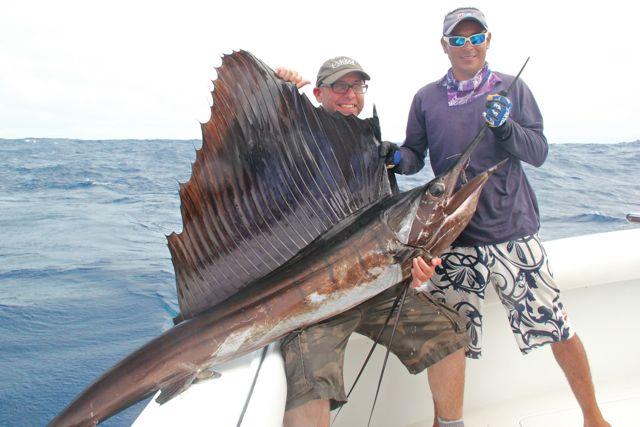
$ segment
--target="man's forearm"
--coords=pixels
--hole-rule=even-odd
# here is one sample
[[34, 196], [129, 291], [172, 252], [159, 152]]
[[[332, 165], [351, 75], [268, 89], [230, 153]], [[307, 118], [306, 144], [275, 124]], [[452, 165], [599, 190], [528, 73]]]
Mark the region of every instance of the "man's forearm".
[[505, 150], [519, 159], [534, 166], [538, 167], [542, 165], [546, 159], [548, 152], [548, 143], [541, 129], [533, 129], [522, 126], [514, 121], [510, 120], [507, 124], [504, 124], [509, 126], [508, 133], [505, 138], [499, 142]]

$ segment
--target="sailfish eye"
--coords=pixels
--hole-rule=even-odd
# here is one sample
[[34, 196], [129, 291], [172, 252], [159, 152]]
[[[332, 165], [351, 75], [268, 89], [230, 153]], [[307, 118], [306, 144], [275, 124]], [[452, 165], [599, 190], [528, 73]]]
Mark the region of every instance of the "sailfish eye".
[[444, 183], [440, 182], [435, 183], [429, 187], [429, 192], [432, 196], [437, 197], [439, 197], [443, 195], [445, 191], [445, 187]]

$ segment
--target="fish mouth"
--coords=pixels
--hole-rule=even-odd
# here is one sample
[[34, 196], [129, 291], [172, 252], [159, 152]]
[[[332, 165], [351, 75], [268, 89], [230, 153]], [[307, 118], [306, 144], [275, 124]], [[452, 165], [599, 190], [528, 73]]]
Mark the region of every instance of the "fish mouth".
[[477, 200], [484, 186], [491, 175], [506, 163], [507, 159], [505, 159], [497, 164], [476, 176], [470, 181], [464, 185], [458, 190], [451, 195], [445, 209], [445, 214], [453, 216], [459, 214], [460, 210], [464, 210], [466, 206], [470, 200]]
[[[427, 252], [433, 256], [438, 256], [447, 248], [448, 248], [467, 226], [474, 214], [479, 200], [480, 195], [485, 185], [491, 176], [496, 171], [506, 163], [507, 159], [504, 160], [476, 176], [471, 180], [456, 191], [452, 191], [442, 209], [442, 215], [444, 219], [436, 231], [431, 234], [431, 238], [425, 243], [423, 247]], [[458, 177], [465, 170], [461, 168], [458, 172]]]
[[[407, 244], [421, 249], [427, 252], [427, 258], [438, 256], [455, 241], [474, 215], [482, 189], [490, 178], [508, 159], [502, 161], [479, 174], [467, 183], [464, 172], [468, 164], [472, 153], [482, 139], [484, 132], [484, 127], [451, 167], [445, 172], [435, 178], [425, 186], [426, 190], [419, 203], [414, 221], [412, 225]], [[461, 178], [464, 183], [460, 186]]]

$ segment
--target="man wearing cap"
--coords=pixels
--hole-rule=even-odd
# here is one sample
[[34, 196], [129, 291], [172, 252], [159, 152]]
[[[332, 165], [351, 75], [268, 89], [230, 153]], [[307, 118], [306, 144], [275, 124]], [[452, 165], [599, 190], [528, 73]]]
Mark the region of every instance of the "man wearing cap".
[[[477, 8], [459, 8], [445, 15], [441, 44], [452, 65], [444, 77], [419, 89], [410, 108], [405, 141], [402, 147], [391, 147], [390, 152], [398, 149], [395, 173], [412, 174], [422, 169], [427, 151], [434, 174], [442, 173], [470, 143], [483, 125], [489, 128], [473, 155], [466, 172], [471, 177], [506, 158], [508, 162], [494, 174], [484, 187], [474, 216], [465, 230], [442, 256], [442, 263], [426, 286], [429, 293], [457, 310], [465, 321], [470, 339], [466, 353], [469, 358], [479, 358], [481, 354], [482, 324], [482, 305], [487, 285], [492, 284], [507, 311], [511, 328], [522, 354], [549, 343], [555, 357], [565, 374], [583, 412], [585, 426], [608, 426], [597, 404], [586, 355], [580, 340], [571, 327], [549, 268], [547, 257], [537, 234], [540, 226], [537, 199], [523, 171], [521, 161], [539, 167], [546, 159], [548, 147], [544, 134], [541, 113], [529, 88], [519, 79], [506, 94], [515, 77], [490, 70], [485, 58], [491, 39], [485, 17]], [[464, 359], [456, 370], [464, 373]]]
[[[285, 427], [329, 426], [329, 411], [345, 403], [346, 397], [343, 379], [344, 353], [349, 336], [355, 331], [374, 340], [381, 331], [396, 298], [403, 289], [397, 286], [340, 315], [291, 334], [282, 341], [281, 345], [288, 385], [286, 411], [284, 421]], [[429, 382], [436, 381], [440, 388], [433, 391], [434, 396], [452, 392], [446, 381], [450, 368], [464, 363], [464, 348], [467, 342], [466, 333], [455, 311], [437, 302], [431, 296], [411, 290], [407, 295], [390, 350], [397, 356], [410, 372], [416, 374], [429, 367]], [[343, 56], [325, 60], [319, 71], [313, 93], [319, 103], [329, 112], [347, 115], [358, 115], [364, 107], [364, 97], [370, 77], [354, 59]], [[429, 265], [420, 257], [413, 260], [412, 277], [412, 286], [418, 286], [432, 275], [439, 259], [434, 260]], [[275, 71], [280, 77], [301, 87], [309, 82], [292, 70], [280, 68]], [[442, 414], [461, 414], [461, 402], [455, 402], [452, 408], [449, 404], [452, 400], [442, 396], [442, 405], [437, 408]], [[387, 328], [379, 341], [385, 345], [389, 342], [392, 328]], [[395, 183], [394, 174], [390, 173], [391, 182]]]

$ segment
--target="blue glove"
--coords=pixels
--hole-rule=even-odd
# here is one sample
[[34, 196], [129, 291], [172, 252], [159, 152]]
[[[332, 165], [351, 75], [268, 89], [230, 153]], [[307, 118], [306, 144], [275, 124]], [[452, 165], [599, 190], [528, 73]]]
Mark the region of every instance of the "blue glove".
[[492, 94], [487, 97], [486, 110], [481, 114], [490, 128], [498, 128], [505, 124], [510, 114], [512, 104], [508, 97], [497, 94]]
[[401, 151], [398, 145], [387, 141], [381, 141], [379, 148], [379, 157], [384, 158], [388, 169], [392, 168], [396, 166], [400, 163], [401, 159]]

